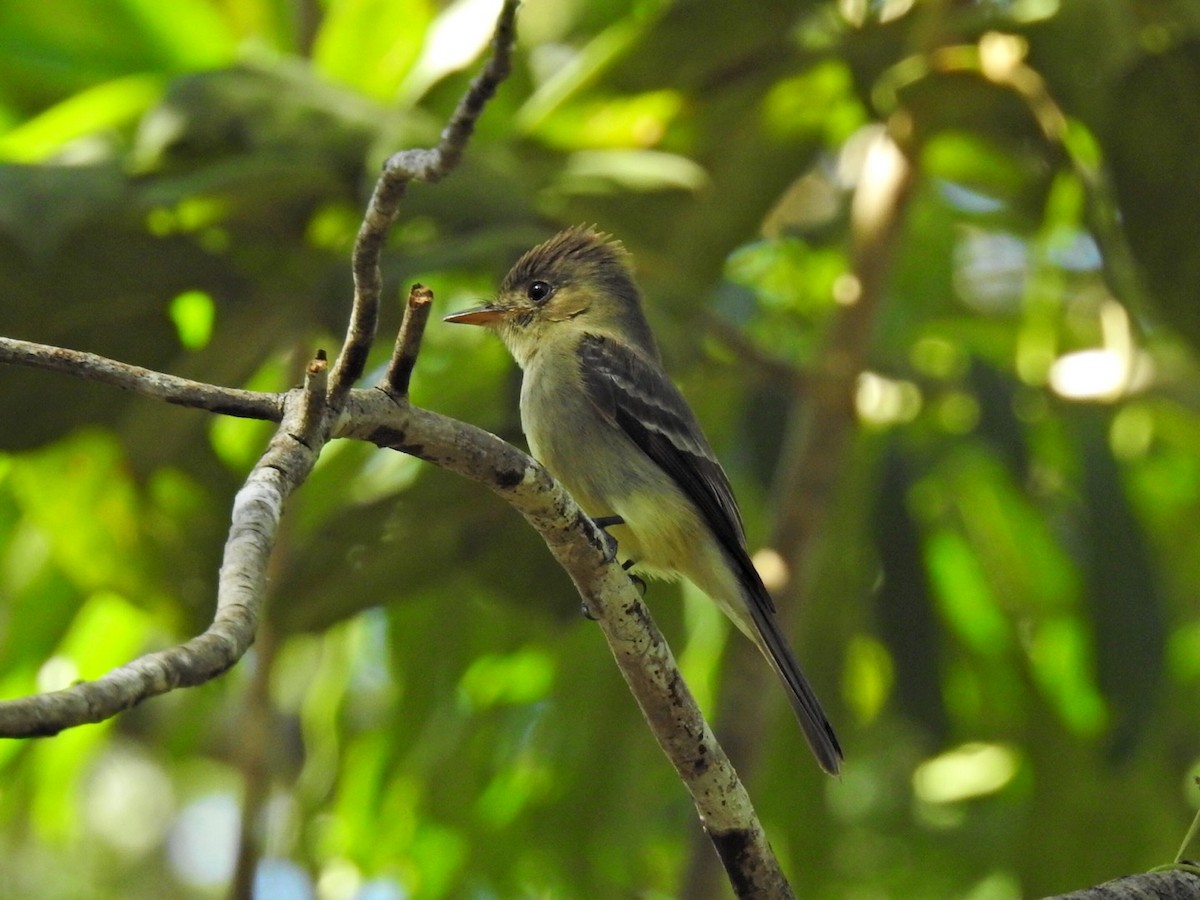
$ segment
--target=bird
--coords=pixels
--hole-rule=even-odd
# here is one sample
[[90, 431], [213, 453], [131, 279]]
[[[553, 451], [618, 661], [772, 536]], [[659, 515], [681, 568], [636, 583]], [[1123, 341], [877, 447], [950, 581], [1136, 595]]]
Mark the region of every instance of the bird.
[[567, 489], [583, 511], [615, 540], [625, 566], [657, 578], [686, 578], [713, 600], [758, 647], [783, 684], [818, 765], [833, 776], [839, 773], [844, 753], [825, 712], [780, 629], [775, 605], [752, 561], [732, 487], [686, 399], [667, 374], [646, 317], [628, 250], [608, 233], [583, 225], [566, 229], [523, 254], [505, 276], [494, 301], [445, 316], [444, 322], [483, 326], [499, 336], [521, 369], [520, 417], [531, 454]]

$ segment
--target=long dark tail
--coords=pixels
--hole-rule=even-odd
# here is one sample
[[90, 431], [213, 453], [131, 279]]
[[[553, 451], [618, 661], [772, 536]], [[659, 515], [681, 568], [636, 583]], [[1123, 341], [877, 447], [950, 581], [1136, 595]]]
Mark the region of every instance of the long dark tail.
[[760, 580], [756, 577], [751, 585], [745, 585], [745, 590], [762, 591], [762, 597], [748, 598], [747, 604], [759, 638], [756, 642], [787, 689], [790, 700], [808, 742], [821, 768], [832, 776], [839, 773], [843, 755], [839, 741], [816, 695], [780, 631], [772, 602]]

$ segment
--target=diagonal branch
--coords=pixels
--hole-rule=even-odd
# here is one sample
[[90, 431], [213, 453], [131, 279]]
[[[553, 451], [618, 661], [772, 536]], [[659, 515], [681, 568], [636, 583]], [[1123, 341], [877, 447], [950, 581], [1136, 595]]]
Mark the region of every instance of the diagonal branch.
[[738, 897], [786, 900], [794, 896], [753, 809], [748, 793], [703, 716], [681, 674], [672, 653], [628, 576], [609, 553], [603, 535], [564, 489], [535, 460], [484, 430], [417, 407], [382, 390], [352, 391], [338, 435], [357, 438], [414, 455], [487, 486], [516, 509], [539, 534], [574, 583], [585, 606], [596, 619], [616, 661], [655, 738], [686, 787]]
[[[58, 692], [0, 702], [0, 737], [49, 736], [71, 726], [102, 721], [152, 696], [211, 680], [237, 662], [254, 640], [266, 591], [266, 567], [288, 495], [305, 480], [325, 442], [332, 436], [356, 438], [411, 454], [488, 486], [518, 510], [538, 532], [574, 582], [584, 603], [597, 619], [615, 659], [660, 746], [683, 781], [740, 897], [789, 898], [792, 894], [740, 780], [703, 717], [653, 619], [622, 568], [610, 557], [604, 537], [559, 484], [529, 456], [484, 430], [411, 405], [401, 393], [388, 392], [388, 386], [351, 392], [335, 429], [326, 403], [325, 361], [320, 356], [311, 364], [304, 388], [281, 396], [283, 422], [236, 499], [218, 587], [217, 611], [212, 625], [201, 635], [177, 647], [144, 656], [101, 677]], [[398, 357], [415, 358], [426, 297], [420, 297], [397, 345]], [[173, 378], [149, 372], [143, 384], [132, 382], [121, 386], [151, 394], [148, 385], [172, 384]], [[112, 362], [86, 353], [75, 356], [82, 366], [101, 371]]]
[[382, 281], [379, 262], [386, 237], [397, 216], [400, 203], [411, 181], [438, 182], [458, 165], [466, 145], [487, 102], [511, 70], [511, 56], [516, 37], [514, 21], [520, 0], [505, 0], [491, 42], [491, 55], [482, 72], [472, 82], [443, 132], [437, 148], [401, 151], [388, 159], [378, 180], [356, 240], [352, 263], [355, 292], [345, 343], [334, 366], [331, 379], [330, 406], [340, 408], [353, 385], [362, 376], [377, 327]]

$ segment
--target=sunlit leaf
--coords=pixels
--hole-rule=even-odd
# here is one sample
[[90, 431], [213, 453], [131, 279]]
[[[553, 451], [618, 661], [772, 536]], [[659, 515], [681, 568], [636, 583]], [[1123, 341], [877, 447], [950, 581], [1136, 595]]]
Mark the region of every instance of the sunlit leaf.
[[869, 723], [879, 715], [892, 689], [894, 676], [892, 660], [885, 646], [866, 635], [857, 635], [848, 646], [846, 653], [845, 693], [856, 710], [860, 722]]
[[1086, 735], [1095, 735], [1105, 726], [1108, 717], [1106, 706], [1094, 682], [1093, 671], [1093, 652], [1090, 638], [1078, 620], [1063, 617], [1042, 623], [1034, 632], [1029, 650], [1033, 673], [1042, 691], [1068, 726], [1075, 732]]
[[31, 524], [42, 531], [56, 564], [82, 588], [119, 588], [135, 595], [140, 592], [139, 565], [135, 560], [140, 546], [138, 518], [140, 506], [130, 473], [125, 467], [122, 452], [112, 439], [92, 431], [21, 459], [10, 474], [14, 495]]
[[134, 75], [105, 83], [78, 93], [15, 128], [0, 135], [0, 160], [16, 162], [35, 162], [49, 157], [70, 141], [88, 134], [128, 126], [162, 95], [163, 77], [155, 75]]
[[778, 136], [815, 133], [822, 134], [832, 143], [841, 143], [866, 122], [866, 114], [854, 93], [851, 74], [843, 64], [830, 60], [818, 64], [803, 74], [778, 81], [763, 100], [763, 112], [768, 132]]
[[656, 91], [628, 97], [621, 97], [566, 106], [539, 128], [535, 135], [553, 146], [566, 150], [650, 147], [660, 142], [673, 119], [680, 113], [684, 98], [675, 91]]
[[500, 0], [454, 0], [433, 20], [426, 34], [426, 40], [420, 56], [397, 89], [398, 100], [403, 103], [415, 101], [440, 79], [463, 68], [483, 52], [491, 37], [494, 23], [501, 7]]
[[[524, 103], [518, 115], [517, 126], [526, 133], [534, 132], [554, 113], [587, 85], [596, 79], [623, 53], [627, 51], [652, 23], [654, 12], [648, 15], [624, 18], [610, 25], [562, 64], [556, 66], [553, 72]], [[662, 4], [648, 4], [652, 10]]]
[[962, 535], [949, 531], [940, 531], [926, 538], [926, 553], [931, 579], [936, 588], [940, 607], [957, 634], [978, 652], [989, 655], [1001, 653], [1011, 646], [1011, 627], [998, 607], [995, 595], [983, 570], [969, 543]]
[[460, 683], [462, 695], [474, 711], [484, 710], [499, 703], [531, 703], [544, 697], [552, 685], [554, 678], [553, 662], [546, 654], [531, 647], [506, 656], [487, 655], [477, 658], [465, 672]]
[[575, 152], [570, 156], [561, 178], [561, 188], [568, 193], [612, 193], [620, 190], [639, 191], [685, 190], [698, 191], [708, 184], [708, 176], [701, 166], [682, 156], [651, 150], [588, 150]]
[[1010, 151], [981, 136], [959, 131], [947, 131], [933, 137], [923, 148], [923, 161], [929, 174], [966, 189], [976, 191], [995, 202], [996, 198], [1010, 195], [1019, 190], [1029, 174], [1021, 159], [1014, 157]]
[[192, 350], [202, 349], [210, 339], [216, 312], [212, 297], [204, 291], [192, 290], [178, 295], [170, 302], [169, 313], [178, 331], [180, 342], [185, 348]]
[[383, 100], [391, 99], [419, 55], [432, 14], [430, 4], [424, 0], [332, 0], [314, 43], [314, 61], [321, 71], [333, 81], [355, 88], [368, 95]]

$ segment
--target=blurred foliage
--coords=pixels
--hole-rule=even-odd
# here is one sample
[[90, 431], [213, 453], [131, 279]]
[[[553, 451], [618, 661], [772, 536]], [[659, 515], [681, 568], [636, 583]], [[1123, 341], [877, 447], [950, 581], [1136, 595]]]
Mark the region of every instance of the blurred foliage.
[[[632, 249], [666, 358], [731, 471], [756, 545], [791, 498], [770, 492], [796, 378], [823, 365], [832, 321], [849, 298], [849, 203], [875, 123], [888, 120], [908, 141], [920, 170], [856, 402], [860, 422], [821, 541], [798, 645], [848, 750], [845, 776], [825, 780], [810, 762], [784, 705], [776, 702], [751, 794], [801, 895], [1002, 898], [1068, 890], [1169, 860], [1200, 798], [1190, 780], [1199, 765], [1200, 424], [1194, 351], [1200, 339], [1200, 5], [1128, 0], [848, 0], [739, 4], [677, 0], [528, 0], [515, 72], [485, 114], [462, 168], [443, 184], [412, 188], [387, 254], [381, 366], [410, 280], [433, 285], [443, 312], [487, 296], [515, 255], [563, 224], [598, 221]], [[261, 898], [666, 897], [678, 892], [698, 825], [565, 579], [520, 519], [484, 490], [398, 455], [342, 444], [329, 449], [291, 507], [274, 564], [270, 617], [260, 647], [223, 679], [49, 740], [0, 745], [0, 896], [39, 898], [219, 897], [230, 881], [241, 827], [251, 828], [263, 853], [255, 875]], [[348, 253], [374, 174], [390, 151], [433, 142], [482, 53], [498, 5], [492, 0], [56, 0], [8, 0], [0, 19], [0, 334], [89, 350], [196, 379], [277, 390], [294, 383], [314, 347], [336, 348], [350, 295]], [[5, 697], [62, 686], [193, 634], [208, 621], [231, 496], [270, 431], [261, 424], [219, 420], [56, 376], [10, 368], [0, 371], [0, 682]], [[413, 381], [414, 401], [520, 441], [514, 370], [498, 341], [433, 324]], [[653, 584], [649, 596], [701, 697], [714, 703], [727, 628], [702, 598]], [[243, 797], [266, 797], [242, 820]]]

